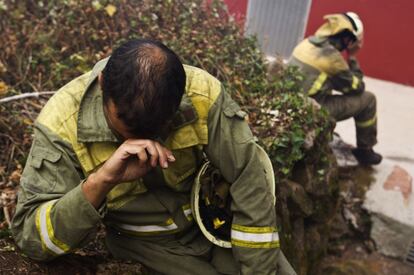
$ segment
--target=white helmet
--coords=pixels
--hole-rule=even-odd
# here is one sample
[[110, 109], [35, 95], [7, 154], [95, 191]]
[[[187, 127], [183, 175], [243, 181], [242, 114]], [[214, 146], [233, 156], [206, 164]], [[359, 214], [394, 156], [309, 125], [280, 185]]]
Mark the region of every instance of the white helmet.
[[363, 24], [360, 18], [356, 13], [352, 12], [348, 12], [344, 14], [350, 19], [353, 24], [354, 29], [353, 33], [356, 37], [358, 41], [361, 41], [363, 38], [363, 33], [364, 29]]
[[348, 13], [336, 14], [329, 14], [324, 16], [324, 20], [328, 20], [316, 31], [315, 36], [326, 37], [337, 34], [344, 30], [350, 31], [356, 38], [360, 42], [363, 38], [363, 24], [359, 17], [356, 13], [352, 12], [346, 12]]

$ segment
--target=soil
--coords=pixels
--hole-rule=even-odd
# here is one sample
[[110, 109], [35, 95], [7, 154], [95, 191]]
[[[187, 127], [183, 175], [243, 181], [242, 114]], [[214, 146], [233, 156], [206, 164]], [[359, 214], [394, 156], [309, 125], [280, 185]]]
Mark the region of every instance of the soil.
[[322, 274], [331, 275], [346, 275], [350, 274], [357, 275], [407, 275], [414, 274], [414, 266], [409, 265], [398, 260], [383, 256], [377, 252], [368, 250], [362, 242], [355, 241], [351, 241], [343, 246], [344, 249], [340, 255], [328, 255], [324, 260], [322, 266]]
[[145, 269], [142, 265], [136, 262], [128, 261], [123, 261], [117, 260], [110, 256], [106, 250], [103, 243], [104, 234], [100, 233], [94, 242], [93, 242], [86, 247], [68, 255], [63, 256], [47, 263], [34, 261], [23, 255], [16, 246], [11, 238], [7, 237], [0, 240], [0, 274], [48, 274], [52, 275], [73, 274], [85, 275], [94, 274], [105, 275], [120, 274], [149, 274], [149, 271]]

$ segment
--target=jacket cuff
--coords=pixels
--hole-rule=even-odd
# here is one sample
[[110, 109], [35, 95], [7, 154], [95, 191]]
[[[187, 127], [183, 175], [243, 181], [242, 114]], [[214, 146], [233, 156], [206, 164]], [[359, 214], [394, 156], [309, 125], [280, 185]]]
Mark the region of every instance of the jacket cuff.
[[82, 190], [82, 186], [86, 180], [84, 180], [76, 187], [70, 191], [58, 201], [56, 207], [64, 206], [62, 208], [66, 208], [66, 211], [74, 211], [77, 213], [67, 213], [70, 218], [78, 217], [79, 222], [81, 219], [85, 226], [94, 226], [99, 223], [106, 213], [106, 201], [103, 202], [99, 209], [95, 209], [93, 205], [87, 200]]

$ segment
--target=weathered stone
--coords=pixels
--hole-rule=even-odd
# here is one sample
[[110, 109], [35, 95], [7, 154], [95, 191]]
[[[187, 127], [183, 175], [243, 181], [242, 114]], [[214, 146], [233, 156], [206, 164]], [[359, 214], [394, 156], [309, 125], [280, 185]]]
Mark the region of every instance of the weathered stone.
[[321, 274], [328, 275], [373, 275], [377, 274], [376, 270], [369, 264], [363, 261], [355, 260], [348, 260], [346, 261], [334, 263], [327, 267], [322, 270]]
[[329, 144], [336, 158], [337, 163], [339, 167], [354, 167], [359, 165], [359, 164], [355, 157], [352, 153], [351, 149], [353, 148], [352, 146], [344, 142], [338, 134], [334, 133], [333, 138], [333, 139]]
[[372, 222], [371, 237], [375, 241], [378, 251], [384, 255], [394, 257], [404, 261], [407, 257], [408, 252], [414, 241], [414, 228], [388, 217], [375, 214], [371, 218]]
[[314, 130], [310, 130], [312, 131], [307, 132], [305, 138], [304, 143], [304, 147], [307, 151], [308, 150], [314, 146], [314, 142], [316, 137], [316, 131]]
[[290, 189], [290, 196], [295, 207], [296, 208], [298, 209], [297, 213], [306, 217], [307, 216], [311, 215], [313, 212], [313, 202], [309, 197], [303, 187], [299, 184], [295, 182], [291, 181], [290, 180], [288, 185]]
[[412, 177], [402, 168], [394, 165], [385, 159], [382, 164], [376, 168], [376, 173], [374, 173], [375, 181], [367, 192], [363, 207], [368, 210], [371, 214], [372, 225], [371, 234], [372, 239], [376, 242], [378, 250], [385, 255], [395, 257], [404, 260], [407, 256], [408, 251], [414, 240], [414, 197], [411, 186]]
[[277, 202], [278, 224], [281, 229], [281, 246], [285, 254], [289, 261], [295, 269], [298, 275], [313, 274], [320, 274], [318, 269], [321, 261], [327, 250], [329, 234], [331, 223], [338, 206], [338, 187], [336, 162], [325, 136], [323, 142], [316, 140], [315, 146], [305, 154], [308, 155], [302, 160], [296, 163], [293, 169], [291, 178], [288, 180], [284, 180], [277, 185]]

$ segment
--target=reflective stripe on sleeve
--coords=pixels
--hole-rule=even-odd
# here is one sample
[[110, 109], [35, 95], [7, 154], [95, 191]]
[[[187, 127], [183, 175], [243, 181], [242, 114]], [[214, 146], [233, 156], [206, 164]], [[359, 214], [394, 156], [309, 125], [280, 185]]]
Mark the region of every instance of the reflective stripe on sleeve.
[[354, 75], [353, 74], [352, 81], [352, 88], [353, 90], [357, 89], [360, 81], [359, 78]]
[[184, 214], [188, 221], [194, 220], [193, 219], [192, 211], [189, 204], [183, 206], [182, 207]]
[[174, 222], [172, 219], [168, 219], [165, 223], [164, 225], [140, 225], [120, 224], [116, 224], [116, 226], [131, 233], [142, 234], [152, 234], [161, 233], [172, 232], [179, 228], [178, 227]]
[[314, 82], [311, 88], [308, 92], [308, 95], [311, 96], [317, 94], [321, 89], [327, 79], [328, 75], [326, 73], [322, 72], [323, 73], [320, 73], [318, 77]]
[[54, 233], [52, 222], [50, 217], [50, 213], [53, 206], [57, 200], [52, 200], [40, 206], [36, 214], [36, 226], [40, 236], [43, 248], [48, 250], [55, 254], [60, 255], [66, 253], [70, 250], [69, 246], [61, 241], [55, 238]]
[[357, 121], [355, 122], [357, 127], [360, 128], [366, 128], [371, 126], [375, 124], [377, 118], [376, 114], [374, 117], [368, 120], [364, 121]]
[[231, 243], [236, 246], [246, 247], [251, 248], [279, 248], [279, 237], [275, 227], [250, 227], [233, 224], [231, 232]]

